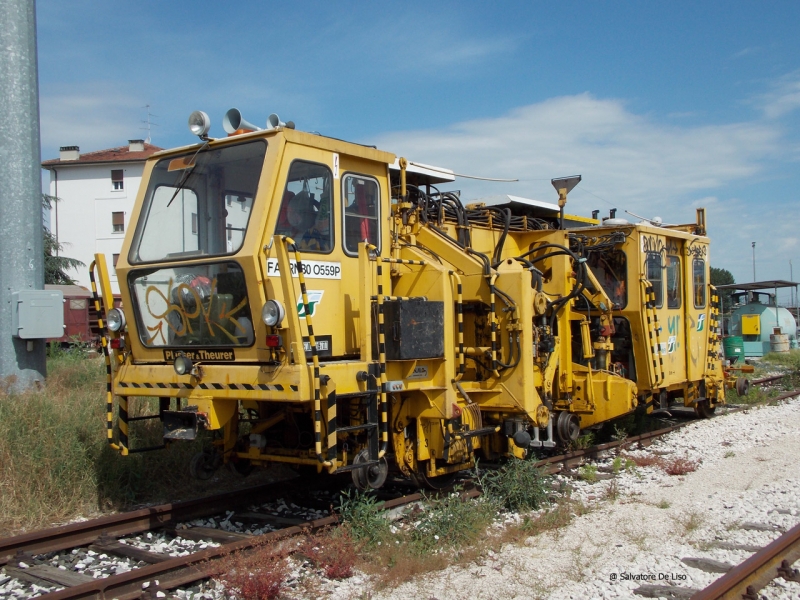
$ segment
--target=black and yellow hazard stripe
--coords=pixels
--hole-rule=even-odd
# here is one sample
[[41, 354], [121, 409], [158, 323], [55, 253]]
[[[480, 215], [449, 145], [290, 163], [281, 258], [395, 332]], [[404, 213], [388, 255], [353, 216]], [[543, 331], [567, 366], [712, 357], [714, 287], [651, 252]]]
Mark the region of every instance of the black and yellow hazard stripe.
[[[279, 384], [216, 383], [218, 382], [193, 384], [187, 383], [163, 382], [135, 382], [117, 381], [117, 388], [138, 389], [180, 389], [193, 390], [193, 389], [222, 391], [226, 390], [249, 391], [285, 391], [285, 385]], [[294, 385], [290, 385], [291, 390], [297, 392], [298, 386]]]
[[378, 258], [376, 267], [377, 279], [378, 328], [379, 369], [380, 381], [380, 438], [381, 446], [379, 452], [379, 458], [383, 457], [388, 447], [388, 408], [386, 388], [387, 388], [385, 329], [385, 321], [384, 306], [385, 298], [383, 294], [383, 275], [382, 260]]
[[304, 315], [307, 327], [313, 366], [314, 414], [315, 448], [315, 453], [318, 460], [326, 466], [331, 466], [331, 462], [326, 460], [322, 454], [321, 428], [322, 418], [321, 402], [320, 369], [311, 313], [301, 258], [295, 242], [287, 236], [283, 236], [283, 240], [289, 250], [294, 251], [299, 285], [300, 284]]
[[490, 309], [491, 331], [491, 353], [493, 376], [499, 377], [497, 354], [497, 337], [498, 327], [496, 315], [496, 303], [495, 282], [497, 278], [496, 274], [492, 273], [489, 280], [490, 296]]
[[455, 271], [450, 270], [449, 275], [455, 281], [456, 287], [456, 304], [457, 326], [458, 350], [458, 359], [459, 363], [456, 377], [456, 381], [460, 380], [465, 372], [464, 334], [463, 317], [463, 291], [461, 279]]
[[[106, 370], [106, 420], [107, 440], [109, 444], [113, 449], [121, 451], [123, 455], [127, 454], [127, 436], [124, 444], [117, 445], [114, 441], [113, 436], [113, 393], [112, 380], [111, 357], [109, 350], [109, 342], [105, 333], [106, 329], [102, 316], [103, 314], [99, 294], [98, 294], [94, 271], [96, 265], [96, 261], [92, 261], [89, 272], [95, 310], [98, 317], [98, 327], [101, 332], [101, 345], [103, 352]], [[122, 427], [122, 415], [120, 415], [120, 424]], [[127, 422], [125, 422], [126, 432], [127, 433]]]
[[652, 365], [651, 374], [653, 385], [658, 385], [663, 381], [664, 375], [663, 358], [661, 354], [660, 332], [660, 328], [656, 311], [656, 299], [653, 285], [646, 279], [642, 277], [643, 306], [645, 310], [647, 325], [648, 336], [650, 344], [651, 360]]
[[717, 330], [719, 323], [719, 298], [714, 287], [710, 285], [710, 306], [708, 324], [708, 347], [707, 356], [706, 373], [715, 373], [719, 358], [718, 356], [719, 350], [719, 337], [717, 334]]
[[425, 266], [427, 261], [419, 260], [412, 260], [392, 258], [379, 258], [380, 261], [385, 263], [398, 264], [408, 265]]
[[129, 444], [128, 421], [129, 416], [128, 411], [128, 398], [120, 395], [118, 402], [118, 414], [119, 418], [118, 422], [119, 434], [119, 449], [122, 455], [127, 455], [129, 451]]

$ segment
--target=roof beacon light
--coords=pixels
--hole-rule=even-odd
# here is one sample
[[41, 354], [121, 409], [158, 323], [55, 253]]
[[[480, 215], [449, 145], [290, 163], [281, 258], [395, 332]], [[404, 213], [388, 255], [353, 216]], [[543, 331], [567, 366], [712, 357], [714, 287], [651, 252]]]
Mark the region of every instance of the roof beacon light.
[[245, 120], [239, 110], [235, 108], [231, 108], [226, 113], [223, 119], [223, 129], [230, 135], [234, 134], [238, 131], [261, 131], [261, 128]]
[[202, 111], [193, 111], [189, 117], [188, 124], [191, 133], [198, 136], [202, 139], [206, 137], [210, 129], [211, 123], [208, 114]]

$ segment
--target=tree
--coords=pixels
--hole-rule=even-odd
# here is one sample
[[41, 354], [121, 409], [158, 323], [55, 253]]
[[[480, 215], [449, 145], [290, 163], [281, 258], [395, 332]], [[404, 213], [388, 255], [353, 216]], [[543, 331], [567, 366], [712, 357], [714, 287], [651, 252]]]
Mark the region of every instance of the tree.
[[[60, 254], [63, 250], [63, 245], [59, 243], [54, 235], [43, 225], [44, 258], [45, 284], [52, 284], [73, 285], [76, 283], [67, 273], [68, 270], [86, 266], [83, 262], [77, 259], [66, 257]], [[42, 202], [43, 208], [51, 208], [53, 204], [60, 199], [46, 194], [42, 194]]]
[[[736, 282], [731, 272], [725, 269], [710, 267], [710, 278], [711, 284], [715, 286], [733, 284]], [[718, 294], [722, 303], [724, 308], [730, 311], [731, 305], [731, 296], [734, 291], [727, 289], [725, 290], [718, 290]]]

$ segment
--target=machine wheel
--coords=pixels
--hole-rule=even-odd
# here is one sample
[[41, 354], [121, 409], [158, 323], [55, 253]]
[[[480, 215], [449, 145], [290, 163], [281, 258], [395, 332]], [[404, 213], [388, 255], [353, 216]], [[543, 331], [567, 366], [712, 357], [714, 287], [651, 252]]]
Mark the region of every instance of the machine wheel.
[[747, 395], [750, 387], [750, 381], [743, 377], [737, 377], [735, 384], [735, 388], [738, 396], [741, 397]]
[[711, 418], [714, 414], [716, 410], [716, 407], [711, 407], [709, 400], [705, 399], [697, 400], [695, 407], [695, 411], [698, 417], [703, 418]]
[[234, 471], [243, 477], [246, 477], [251, 474], [254, 469], [254, 467], [251, 461], [247, 459], [239, 459], [241, 460], [232, 461], [228, 463]]
[[207, 480], [211, 478], [220, 464], [220, 457], [214, 452], [203, 451], [193, 456], [190, 462], [189, 469], [191, 476], [199, 480]]
[[438, 491], [452, 486], [455, 480], [456, 476], [455, 472], [435, 477], [429, 477], [427, 474], [427, 464], [419, 464], [419, 469], [415, 474], [415, 478], [419, 487], [425, 487], [432, 490]]
[[577, 439], [580, 435], [580, 422], [578, 416], [567, 411], [560, 411], [556, 420], [556, 431], [559, 438], [563, 443], [568, 443]]
[[[378, 464], [355, 469], [351, 472], [353, 482], [357, 489], [364, 491], [368, 489], [379, 489], [385, 482], [388, 475], [388, 464], [385, 457], [380, 459]], [[360, 464], [369, 462], [368, 450], [364, 449], [354, 457], [353, 464]]]

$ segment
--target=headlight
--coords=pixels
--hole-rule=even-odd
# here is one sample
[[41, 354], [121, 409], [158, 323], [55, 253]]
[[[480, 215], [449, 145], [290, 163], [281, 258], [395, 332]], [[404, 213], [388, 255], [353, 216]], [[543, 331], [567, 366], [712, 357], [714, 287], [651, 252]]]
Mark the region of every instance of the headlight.
[[204, 111], [193, 111], [188, 120], [188, 125], [192, 134], [202, 137], [206, 135], [210, 129], [211, 124], [209, 116]]
[[264, 305], [262, 309], [262, 319], [266, 325], [273, 327], [278, 326], [281, 322], [285, 315], [285, 311], [281, 303], [275, 300], [268, 300]]
[[126, 323], [124, 313], [120, 310], [115, 308], [110, 310], [107, 314], [107, 325], [109, 330], [113, 332], [118, 332], [124, 328]]
[[188, 373], [191, 373], [193, 365], [192, 361], [186, 355], [180, 354], [175, 360], [173, 366], [176, 374], [180, 375], [184, 375]]

